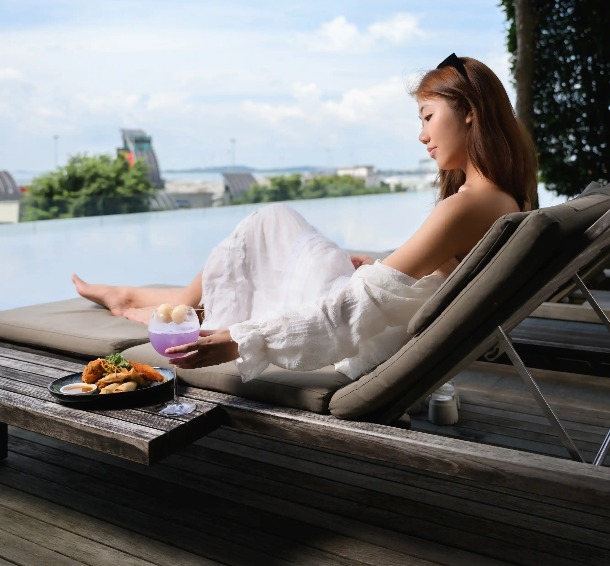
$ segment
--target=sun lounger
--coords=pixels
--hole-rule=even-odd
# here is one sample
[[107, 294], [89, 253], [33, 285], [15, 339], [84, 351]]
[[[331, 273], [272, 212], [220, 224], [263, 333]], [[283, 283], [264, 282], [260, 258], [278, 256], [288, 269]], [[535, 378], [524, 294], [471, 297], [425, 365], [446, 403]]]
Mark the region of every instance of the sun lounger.
[[[202, 369], [181, 371], [180, 375], [188, 384], [217, 392], [323, 413], [328, 411], [336, 417], [382, 423], [393, 423], [412, 405], [448, 380], [499, 342], [510, 352], [509, 332], [562, 284], [608, 250], [610, 235], [610, 187], [593, 184], [579, 197], [567, 203], [528, 213], [511, 214], [498, 221], [436, 294], [424, 305], [411, 322], [409, 330], [414, 336], [397, 354], [354, 383], [329, 367], [313, 372], [292, 372], [272, 367], [256, 380], [246, 383], [242, 382], [232, 363]], [[579, 454], [545, 401], [536, 393], [537, 399], [572, 456], [581, 459]], [[161, 361], [148, 344], [129, 349], [125, 355], [153, 362]]]
[[[409, 329], [413, 336], [400, 351], [367, 375], [354, 382], [329, 367], [313, 372], [293, 372], [271, 367], [258, 379], [243, 384], [233, 363], [195, 370], [180, 371], [181, 378], [188, 384], [217, 394], [219, 399], [249, 399], [315, 413], [330, 413], [337, 418], [386, 424], [395, 422], [409, 407], [448, 380], [499, 342], [509, 350], [508, 332], [573, 275], [607, 252], [610, 245], [610, 186], [601, 187], [592, 185], [580, 197], [570, 202], [530, 213], [511, 214], [499, 219], [440, 289], [420, 310], [411, 322]], [[27, 323], [36, 325], [38, 308], [0, 312], [0, 338], [11, 341], [17, 319], [20, 325], [19, 341], [28, 344]], [[63, 319], [62, 336], [71, 335], [70, 345], [63, 341], [60, 349], [54, 339], [47, 347], [91, 355], [91, 335], [85, 349], [76, 329], [67, 328], [80, 317], [73, 318], [65, 311], [54, 316]], [[124, 344], [123, 353], [129, 358], [158, 365], [166, 362], [146, 342], [136, 346]], [[580, 457], [559, 426], [560, 435], [573, 457]], [[35, 346], [44, 347], [39, 324], [33, 333]], [[90, 335], [96, 327], [88, 318], [83, 332]], [[265, 419], [271, 418], [281, 427], [281, 417], [265, 415]], [[559, 422], [540, 402], [556, 427]], [[53, 332], [52, 318], [46, 318], [49, 333]], [[104, 348], [115, 348], [106, 335]], [[134, 338], [135, 343], [147, 341], [141, 335]], [[261, 410], [252, 409], [252, 415], [262, 415]], [[288, 426], [295, 420], [291, 418], [284, 423]], [[236, 402], [228, 400], [227, 408]]]

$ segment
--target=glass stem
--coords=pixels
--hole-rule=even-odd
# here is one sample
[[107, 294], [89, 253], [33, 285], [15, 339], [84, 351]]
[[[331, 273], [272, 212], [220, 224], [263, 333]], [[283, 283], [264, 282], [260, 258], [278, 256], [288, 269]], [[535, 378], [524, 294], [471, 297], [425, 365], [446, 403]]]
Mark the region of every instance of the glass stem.
[[177, 368], [174, 364], [170, 363], [170, 366], [173, 372], [173, 400], [174, 404], [178, 404], [180, 403], [178, 399], [178, 391], [177, 372]]

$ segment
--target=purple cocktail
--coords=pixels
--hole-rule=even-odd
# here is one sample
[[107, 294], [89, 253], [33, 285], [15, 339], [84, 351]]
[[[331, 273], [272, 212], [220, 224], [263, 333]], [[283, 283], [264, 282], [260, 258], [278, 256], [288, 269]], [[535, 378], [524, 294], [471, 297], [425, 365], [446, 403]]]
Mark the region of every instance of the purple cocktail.
[[155, 309], [149, 322], [148, 329], [150, 341], [155, 350], [168, 359], [174, 374], [174, 393], [173, 400], [165, 405], [160, 413], [167, 416], [183, 415], [192, 412], [196, 407], [195, 403], [179, 400], [177, 390], [177, 378], [175, 366], [171, 363], [171, 359], [183, 356], [185, 354], [166, 354], [165, 351], [169, 348], [196, 342], [199, 337], [200, 323], [196, 313], [192, 307], [185, 305], [172, 306], [165, 304]]
[[149, 331], [149, 338], [152, 345], [157, 352], [170, 359], [183, 356], [185, 354], [166, 354], [165, 350], [169, 348], [186, 344], [196, 342], [199, 336], [199, 327], [196, 330], [184, 332], [177, 331], [174, 333], [162, 333]]

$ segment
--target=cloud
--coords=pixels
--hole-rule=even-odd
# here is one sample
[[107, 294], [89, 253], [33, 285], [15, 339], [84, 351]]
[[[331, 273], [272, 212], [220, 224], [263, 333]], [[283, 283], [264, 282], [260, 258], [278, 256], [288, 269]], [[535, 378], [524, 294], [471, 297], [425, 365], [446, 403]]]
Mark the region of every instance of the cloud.
[[401, 13], [396, 15], [389, 20], [371, 24], [368, 28], [368, 32], [372, 38], [379, 40], [384, 40], [394, 44], [400, 44], [414, 37], [423, 37], [424, 33], [418, 26], [418, 19], [413, 15]]
[[405, 92], [402, 80], [398, 77], [392, 77], [385, 81], [368, 87], [350, 89], [335, 99], [324, 97], [321, 89], [315, 83], [294, 83], [293, 88], [293, 101], [289, 103], [273, 104], [247, 101], [241, 106], [244, 112], [267, 126], [274, 127], [282, 131], [302, 131], [314, 125], [329, 130], [352, 126], [362, 126], [399, 133], [406, 123], [400, 118], [405, 115], [409, 99]]
[[0, 84], [3, 83], [21, 82], [24, 78], [23, 73], [11, 67], [0, 68]]
[[324, 23], [311, 35], [303, 38], [305, 43], [312, 51], [335, 53], [344, 53], [365, 52], [387, 44], [399, 45], [415, 37], [423, 37], [424, 33], [419, 27], [417, 17], [411, 14], [399, 13], [384, 21], [372, 23], [365, 29], [361, 31], [355, 24], [349, 22], [345, 16], [339, 16], [330, 21]]

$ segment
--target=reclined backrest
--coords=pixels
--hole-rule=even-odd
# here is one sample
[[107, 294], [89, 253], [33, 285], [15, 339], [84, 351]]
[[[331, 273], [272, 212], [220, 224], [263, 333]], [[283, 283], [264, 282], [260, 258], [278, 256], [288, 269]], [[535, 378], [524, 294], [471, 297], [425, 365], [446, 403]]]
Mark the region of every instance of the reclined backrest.
[[[471, 277], [467, 274], [447, 281], [447, 286], [459, 283], [455, 289], [442, 289], [419, 311], [411, 322], [409, 330], [416, 335], [397, 354], [357, 381], [342, 388], [333, 395], [329, 406], [331, 413], [341, 418], [354, 418], [381, 421], [391, 420], [428, 392], [433, 390], [492, 346], [494, 342], [493, 333], [497, 326], [508, 321], [513, 325], [530, 313], [523, 311], [524, 305], [543, 288], [550, 285], [565, 266], [578, 258], [600, 231], [586, 231], [610, 209], [610, 186], [606, 185], [566, 203], [528, 213], [503, 246]], [[602, 228], [605, 239], [599, 243], [604, 246], [609, 232]]]

